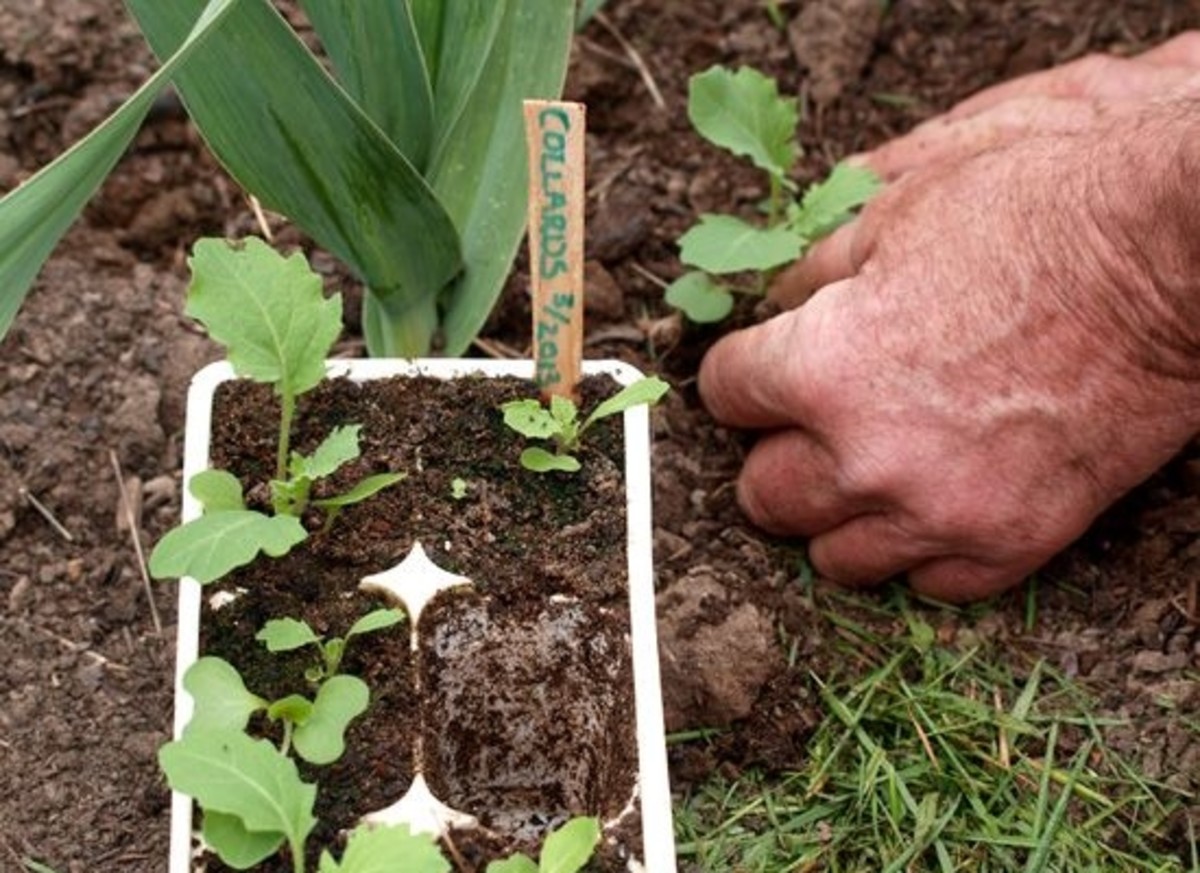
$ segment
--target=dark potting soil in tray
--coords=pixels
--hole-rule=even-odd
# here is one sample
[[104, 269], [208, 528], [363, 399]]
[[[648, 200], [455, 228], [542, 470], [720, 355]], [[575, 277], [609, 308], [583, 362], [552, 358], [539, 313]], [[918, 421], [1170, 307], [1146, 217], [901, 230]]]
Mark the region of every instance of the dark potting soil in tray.
[[[346, 508], [326, 532], [318, 515], [305, 519], [311, 538], [282, 559], [258, 561], [205, 591], [244, 589], [232, 604], [203, 612], [201, 652], [225, 657], [239, 667], [251, 691], [268, 698], [309, 691], [302, 674], [318, 657], [314, 648], [270, 655], [253, 636], [269, 618], [302, 618], [323, 636], [342, 636], [356, 618], [386, 603], [357, 589], [360, 578], [395, 566], [418, 540], [439, 567], [472, 579], [473, 586], [444, 592], [427, 606], [420, 623], [423, 656], [410, 652], [409, 624], [352, 639], [342, 669], [364, 679], [372, 691], [371, 707], [348, 730], [346, 754], [329, 768], [300, 764], [303, 777], [319, 784], [316, 814], [320, 822], [309, 843], [310, 864], [324, 847], [340, 853], [340, 835], [364, 814], [399, 801], [415, 777], [418, 737], [423, 737], [425, 776], [438, 799], [478, 818], [492, 833], [457, 831], [453, 836], [456, 867], [481, 871], [487, 861], [520, 850], [534, 854], [546, 831], [572, 815], [616, 816], [627, 807], [635, 786], [637, 765], [627, 600], [623, 444], [619, 417], [601, 422], [587, 433], [579, 474], [533, 474], [517, 463], [523, 440], [503, 425], [499, 404], [534, 394], [531, 382], [517, 378], [441, 380], [419, 377], [368, 381], [330, 380], [301, 399], [292, 431], [292, 449], [309, 453], [336, 425], [361, 424], [362, 456], [315, 489], [314, 496], [338, 493], [372, 472], [405, 472], [408, 478], [360, 505]], [[221, 385], [216, 395], [211, 462], [241, 478], [253, 508], [267, 509], [266, 481], [273, 476], [278, 405], [267, 386], [239, 381]], [[640, 817], [631, 815], [601, 849], [592, 870], [623, 870], [630, 852], [640, 857]], [[596, 377], [580, 386], [584, 411], [616, 389], [611, 379]], [[283, 859], [260, 866], [263, 871], [287, 871]], [[466, 482], [466, 496], [455, 498], [452, 482]], [[270, 735], [270, 724], [251, 725]]]

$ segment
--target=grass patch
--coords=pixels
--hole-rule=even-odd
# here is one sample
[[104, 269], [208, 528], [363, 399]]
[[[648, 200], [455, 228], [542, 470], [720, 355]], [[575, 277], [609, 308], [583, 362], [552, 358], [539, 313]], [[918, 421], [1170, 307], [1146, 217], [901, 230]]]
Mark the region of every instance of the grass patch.
[[896, 871], [1176, 871], [1200, 873], [1196, 835], [1185, 814], [1197, 799], [1146, 779], [1105, 744], [1105, 730], [1118, 722], [1098, 720], [1086, 691], [1038, 660], [1018, 673], [1008, 666], [1014, 653], [941, 645], [933, 626], [901, 595], [891, 606], [838, 594], [820, 616], [834, 629], [841, 668], [809, 676], [824, 706], [824, 717], [808, 744], [808, 756], [794, 772], [771, 777], [750, 773], [732, 781], [714, 777], [676, 804], [676, 828], [682, 869], [709, 871]]

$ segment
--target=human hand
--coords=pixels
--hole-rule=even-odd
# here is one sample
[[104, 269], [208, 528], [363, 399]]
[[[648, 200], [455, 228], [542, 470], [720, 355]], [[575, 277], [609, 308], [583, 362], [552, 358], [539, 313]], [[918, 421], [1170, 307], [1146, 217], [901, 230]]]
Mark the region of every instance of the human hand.
[[[906, 572], [914, 589], [953, 602], [987, 596], [1013, 585], [1082, 533], [1102, 509], [1161, 465], [1200, 428], [1200, 364], [1195, 357], [1200, 331], [1196, 209], [1177, 207], [1180, 142], [1196, 143], [1196, 109], [1165, 105], [1156, 110], [1121, 112], [1075, 130], [1013, 141], [973, 156], [908, 170], [829, 244], [798, 282], [822, 288], [803, 307], [722, 339], [707, 355], [700, 373], [700, 392], [715, 417], [729, 425], [768, 430], [749, 455], [739, 481], [739, 500], [750, 519], [772, 532], [811, 537], [809, 556], [819, 573], [845, 584], [868, 584]], [[795, 271], [784, 279], [783, 298], [798, 297]]]

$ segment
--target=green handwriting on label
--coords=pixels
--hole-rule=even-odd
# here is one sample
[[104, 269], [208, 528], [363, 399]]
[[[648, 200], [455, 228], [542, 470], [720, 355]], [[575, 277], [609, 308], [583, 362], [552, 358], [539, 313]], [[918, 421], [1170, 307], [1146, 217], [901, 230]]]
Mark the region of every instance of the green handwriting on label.
[[556, 340], [561, 326], [568, 326], [575, 301], [574, 294], [560, 292], [554, 294], [550, 301], [539, 311], [536, 326], [537, 370], [536, 380], [540, 385], [547, 386], [559, 383], [563, 377], [557, 367], [558, 345]]
[[566, 152], [570, 122], [569, 116], [563, 109], [551, 107], [543, 110], [538, 116], [542, 149], [540, 161], [541, 187], [543, 200], [540, 228], [540, 258], [539, 271], [542, 279], [546, 280], [567, 274], [569, 270], [567, 235], [568, 225], [566, 179]]
[[562, 107], [550, 106], [541, 110], [537, 116], [540, 151], [538, 169], [540, 176], [541, 210], [538, 232], [539, 250], [537, 270], [545, 292], [535, 318], [536, 380], [543, 388], [563, 382], [558, 359], [577, 312], [578, 289], [573, 286], [579, 280], [572, 273], [572, 254], [570, 245], [575, 193], [569, 183], [569, 171], [582, 172], [582, 167], [568, 167], [568, 144], [572, 126], [572, 116]]

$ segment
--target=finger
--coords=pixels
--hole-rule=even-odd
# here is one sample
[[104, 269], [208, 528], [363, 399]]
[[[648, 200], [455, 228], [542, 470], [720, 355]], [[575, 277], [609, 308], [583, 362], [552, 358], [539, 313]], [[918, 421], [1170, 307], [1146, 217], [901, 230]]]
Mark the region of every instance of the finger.
[[1003, 567], [984, 564], [978, 561], [961, 557], [946, 557], [931, 561], [910, 571], [908, 575], [910, 587], [921, 594], [947, 603], [962, 603], [980, 600], [995, 596], [1020, 584], [1037, 567], [1020, 565]]
[[768, 298], [785, 308], [795, 308], [804, 303], [821, 287], [852, 276], [857, 272], [865, 257], [863, 241], [859, 238], [863, 227], [862, 218], [856, 218], [838, 229], [812, 247], [805, 256], [790, 266], [773, 281], [768, 291]]
[[760, 324], [727, 334], [708, 351], [701, 364], [698, 379], [699, 393], [704, 404], [717, 421], [736, 427], [766, 429], [795, 425], [804, 420], [798, 402], [799, 389], [791, 375], [795, 370], [794, 356], [803, 352], [796, 340], [802, 328], [797, 319], [799, 312], [787, 312]]
[[762, 323], [725, 335], [709, 350], [701, 364], [698, 383], [701, 398], [713, 417], [725, 424], [748, 429], [810, 428], [813, 421], [828, 418], [840, 405], [846, 388], [838, 379], [841, 350], [845, 341], [845, 302], [855, 299], [855, 279], [831, 284], [804, 307], [781, 313]]
[[812, 540], [808, 548], [809, 557], [815, 569], [823, 576], [843, 585], [859, 587], [877, 584], [921, 564], [933, 555], [936, 547], [904, 530], [886, 513], [872, 513], [858, 516]]
[[1188, 31], [1177, 35], [1163, 43], [1136, 56], [1135, 60], [1146, 63], [1161, 66], [1189, 68], [1194, 71], [1200, 69], [1200, 31]]
[[965, 118], [1014, 99], [1036, 97], [1076, 100], [1095, 99], [1106, 101], [1140, 100], [1161, 95], [1192, 75], [1196, 70], [1186, 65], [1167, 64], [1165, 59], [1183, 55], [1185, 46], [1168, 50], [1164, 44], [1161, 54], [1133, 59], [1100, 54], [1093, 54], [1048, 70], [1030, 74], [988, 88], [957, 104], [945, 116], [949, 121]]
[[1100, 104], [1094, 102], [1029, 96], [1017, 97], [968, 117], [953, 119], [947, 116], [922, 124], [909, 133], [888, 142], [870, 152], [856, 157], [856, 161], [870, 168], [886, 180], [892, 180], [930, 166], [951, 164], [1035, 133], [1069, 133], [1090, 127], [1105, 111]]
[[747, 517], [757, 526], [771, 533], [787, 536], [813, 536], [836, 527], [865, 509], [864, 502], [839, 490], [836, 460], [826, 447], [811, 435], [796, 428], [771, 434], [761, 439], [748, 456], [738, 481], [738, 500]]

